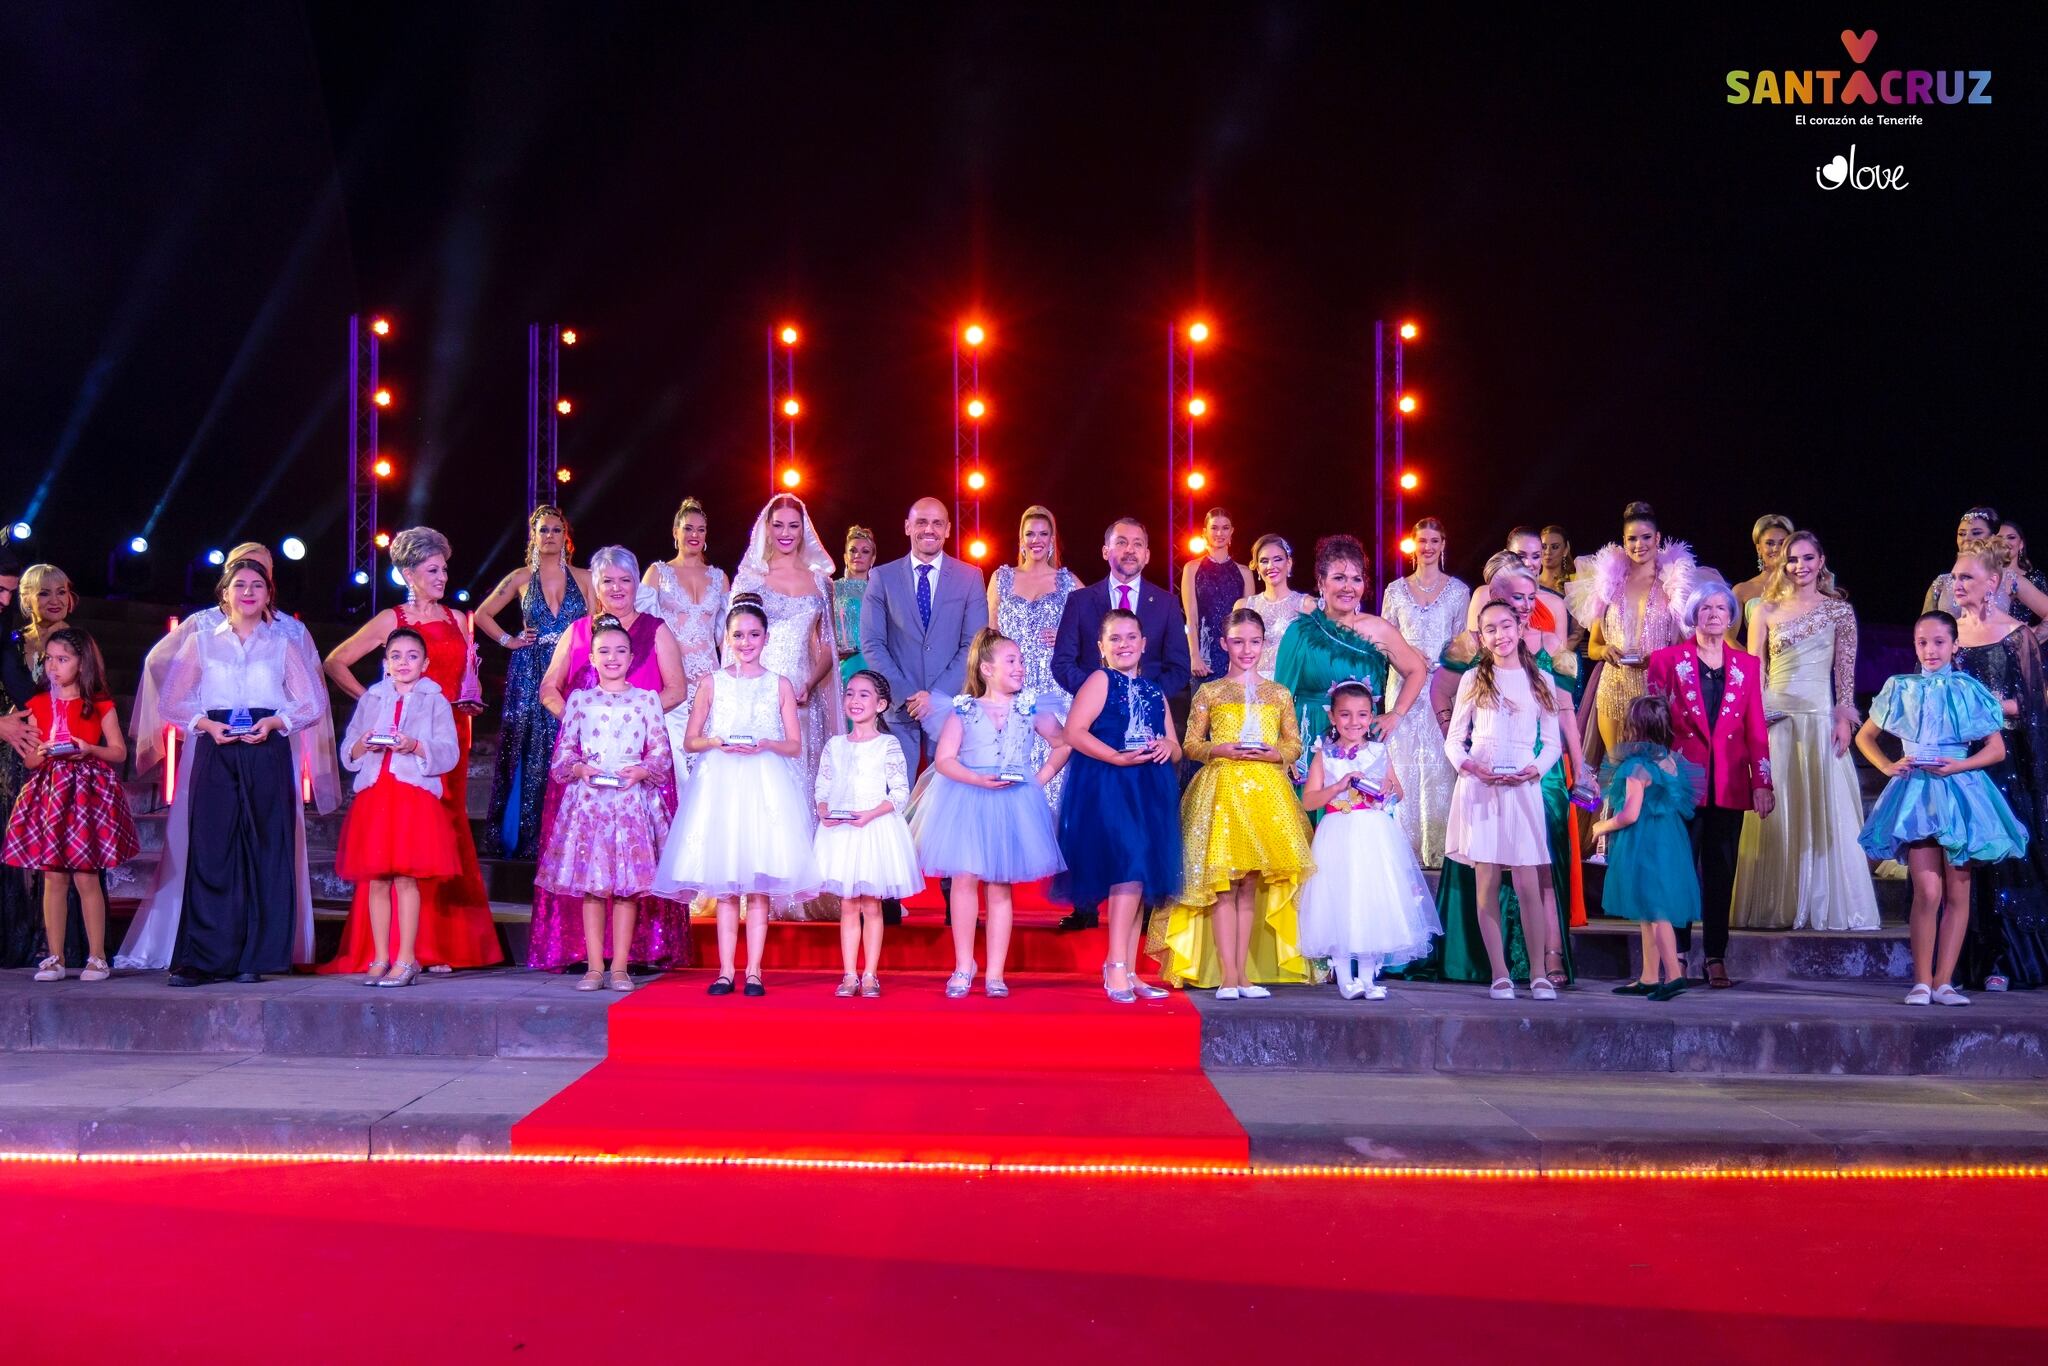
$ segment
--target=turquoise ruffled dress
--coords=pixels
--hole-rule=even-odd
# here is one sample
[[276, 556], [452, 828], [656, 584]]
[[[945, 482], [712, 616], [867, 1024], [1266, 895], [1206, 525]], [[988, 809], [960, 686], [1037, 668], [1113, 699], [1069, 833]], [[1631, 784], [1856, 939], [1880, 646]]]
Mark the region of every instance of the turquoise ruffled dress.
[[[1951, 865], [1996, 862], [2025, 855], [2030, 834], [2014, 814], [1987, 771], [1973, 770], [1944, 777], [1915, 766], [1900, 771], [1889, 780], [1859, 834], [1859, 844], [1874, 859], [1897, 859], [1905, 846], [1931, 840], [1938, 842]], [[1974, 744], [2001, 730], [2003, 717], [1998, 697], [1973, 677], [1950, 668], [1933, 673], [1901, 675], [1888, 679], [1872, 704], [1870, 719], [1905, 745], [1907, 757], [1958, 759], [1967, 757]]]
[[1701, 894], [1686, 823], [1694, 812], [1696, 765], [1660, 745], [1638, 744], [1625, 747], [1619, 759], [1604, 770], [1607, 807], [1618, 812], [1626, 802], [1628, 780], [1638, 777], [1648, 778], [1636, 821], [1608, 836], [1606, 873], [1600, 900], [1604, 914], [1639, 921], [1688, 925], [1700, 918]]

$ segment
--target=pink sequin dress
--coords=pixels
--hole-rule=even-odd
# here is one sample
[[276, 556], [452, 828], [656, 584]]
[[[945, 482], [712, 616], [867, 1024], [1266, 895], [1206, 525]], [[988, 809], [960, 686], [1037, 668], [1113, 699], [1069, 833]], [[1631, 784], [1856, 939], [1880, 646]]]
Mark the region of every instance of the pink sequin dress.
[[[551, 780], [565, 785], [536, 875], [536, 886], [559, 896], [639, 898], [654, 885], [657, 858], [667, 833], [668, 816], [660, 797], [661, 782], [672, 773], [671, 751], [657, 693], [639, 687], [617, 692], [588, 687], [569, 696], [551, 768]], [[627, 787], [604, 786], [573, 774], [579, 762], [598, 775], [617, 775], [632, 767], [644, 768], [653, 778]]]

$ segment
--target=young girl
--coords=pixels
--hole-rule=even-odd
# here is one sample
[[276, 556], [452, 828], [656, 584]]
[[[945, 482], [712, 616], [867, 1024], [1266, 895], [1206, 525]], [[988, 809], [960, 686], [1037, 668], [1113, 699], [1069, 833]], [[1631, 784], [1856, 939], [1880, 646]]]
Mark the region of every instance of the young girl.
[[1642, 965], [1639, 981], [1616, 988], [1616, 994], [1639, 995], [1666, 1002], [1685, 989], [1686, 983], [1676, 944], [1676, 929], [1700, 918], [1701, 897], [1687, 824], [1695, 809], [1698, 768], [1674, 750], [1671, 705], [1663, 695], [1648, 694], [1631, 699], [1625, 714], [1621, 743], [1609, 770], [1604, 803], [1614, 814], [1594, 824], [1593, 834], [1607, 837], [1607, 868], [1601, 900], [1605, 914], [1639, 921]]
[[634, 642], [617, 617], [606, 614], [593, 623], [590, 658], [598, 683], [569, 694], [553, 755], [550, 776], [564, 787], [535, 881], [547, 893], [581, 897], [587, 969], [576, 989], [590, 992], [606, 986], [604, 934], [608, 901], [613, 936], [609, 986], [618, 992], [633, 989], [629, 966], [640, 897], [652, 890], [667, 824], [661, 796], [662, 781], [673, 771], [673, 760], [658, 693], [630, 683]]
[[[879, 718], [892, 701], [888, 684], [879, 673], [861, 667], [844, 679], [841, 705], [852, 732], [827, 739], [814, 789], [820, 825], [813, 840], [821, 890], [840, 897], [840, 931], [844, 976], [835, 996], [876, 998], [881, 994], [876, 974], [883, 929], [881, 900], [911, 896], [925, 885], [902, 810], [908, 804], [909, 776], [901, 744], [880, 728]], [[865, 947], [866, 975], [857, 972], [861, 948]]]
[[[1517, 894], [1519, 920], [1530, 962], [1540, 965], [1557, 927], [1544, 913], [1540, 886], [1551, 861], [1541, 779], [1562, 753], [1556, 698], [1522, 638], [1519, 617], [1510, 605], [1495, 598], [1482, 607], [1477, 624], [1482, 653], [1459, 683], [1444, 750], [1458, 773], [1447, 821], [1446, 856], [1474, 867], [1480, 933], [1490, 962], [1492, 999], [1513, 1000], [1515, 987], [1504, 955], [1498, 894], [1502, 870], [1508, 871]], [[1556, 1000], [1556, 988], [1539, 969], [1532, 972], [1531, 995], [1536, 1000]]]
[[[384, 649], [385, 677], [364, 692], [342, 739], [343, 767], [354, 773], [354, 798], [346, 817], [336, 857], [336, 874], [354, 883], [367, 883], [367, 913], [375, 951], [364, 984], [397, 988], [411, 985], [422, 971], [415, 952], [421, 909], [419, 880], [453, 877], [461, 870], [454, 830], [442, 801], [442, 776], [458, 763], [459, 749], [452, 706], [436, 683], [424, 676], [428, 651], [422, 634], [403, 626], [388, 635]], [[397, 909], [398, 943], [395, 958], [390, 949], [394, 901]]]
[[[1944, 611], [1929, 611], [1916, 621], [1914, 643], [1922, 673], [1892, 677], [1882, 686], [1855, 740], [1867, 760], [1890, 778], [1863, 827], [1858, 840], [1873, 860], [1904, 858], [1913, 886], [1909, 930], [1915, 977], [1906, 1004], [1962, 1006], [1970, 1002], [1952, 983], [1969, 924], [1972, 866], [2025, 856], [2030, 836], [1986, 771], [2005, 759], [2002, 703], [1982, 682], [1951, 667], [1959, 639], [1956, 619]], [[1880, 750], [1876, 737], [1886, 731], [1904, 743], [1904, 757], [1895, 763]]]
[[1258, 673], [1266, 636], [1259, 612], [1239, 606], [1224, 619], [1225, 677], [1200, 686], [1193, 698], [1184, 746], [1188, 759], [1204, 764], [1181, 798], [1183, 900], [1156, 921], [1156, 939], [1147, 945], [1162, 959], [1162, 974], [1170, 985], [1215, 986], [1217, 999], [1262, 998], [1271, 994], [1260, 982], [1308, 982], [1312, 970], [1299, 949], [1296, 898], [1303, 881], [1314, 868], [1307, 826], [1288, 776], [1301, 751], [1292, 694]]
[[725, 648], [728, 664], [703, 678], [693, 699], [685, 744], [689, 752], [701, 755], [661, 854], [655, 891], [667, 897], [687, 892], [715, 897], [721, 971], [708, 990], [719, 997], [734, 992], [739, 921], [744, 901], [749, 962], [743, 992], [751, 998], [766, 995], [760, 975], [771, 897], [806, 898], [819, 891], [821, 880], [812, 846], [811, 820], [788, 760], [800, 752], [795, 695], [790, 682], [761, 664], [770, 627], [758, 593], [737, 593], [727, 616]]
[[1108, 998], [1121, 1004], [1168, 995], [1142, 981], [1134, 970], [1141, 906], [1170, 904], [1179, 896], [1182, 863], [1175, 771], [1182, 752], [1160, 687], [1140, 674], [1146, 642], [1136, 614], [1113, 608], [1103, 617], [1098, 645], [1105, 665], [1084, 681], [1067, 719], [1064, 738], [1074, 752], [1059, 815], [1059, 845], [1069, 870], [1055, 881], [1055, 894], [1077, 905], [1102, 905], [1107, 913], [1108, 955], [1102, 971]]
[[62, 981], [66, 975], [63, 954], [69, 889], [77, 887], [89, 952], [79, 980], [98, 983], [111, 976], [105, 954], [106, 903], [100, 873], [135, 857], [140, 845], [115, 767], [127, 758], [123, 733], [105, 682], [104, 665], [95, 641], [81, 629], [63, 626], [41, 639], [41, 664], [48, 689], [29, 696], [26, 705], [43, 740], [24, 760], [30, 773], [17, 798], [0, 849], [0, 863], [42, 872], [42, 908], [48, 953], [32, 976], [38, 982]]
[[1376, 979], [1379, 970], [1427, 956], [1432, 938], [1442, 932], [1432, 895], [1411, 844], [1393, 812], [1402, 792], [1387, 743], [1368, 737], [1375, 718], [1374, 699], [1367, 684], [1354, 680], [1337, 683], [1329, 693], [1330, 732], [1316, 744], [1299, 802], [1304, 810], [1323, 812], [1314, 837], [1315, 871], [1303, 888], [1299, 906], [1301, 950], [1307, 956], [1329, 958], [1341, 994], [1347, 999], [1384, 1000], [1388, 989]]
[[[1038, 710], [1035, 696], [1021, 691], [1026, 671], [1018, 645], [992, 628], [982, 628], [971, 641], [967, 664], [967, 692], [955, 698], [938, 739], [931, 780], [914, 805], [910, 824], [925, 875], [951, 878], [951, 925], [957, 963], [944, 988], [948, 999], [966, 997], [978, 967], [972, 953], [978, 912], [976, 886], [986, 890], [988, 970], [983, 991], [991, 998], [1007, 997], [1005, 970], [1012, 925], [1012, 884], [1050, 877], [1065, 867], [1044, 786], [1068, 759], [1068, 747], [1053, 709]], [[1043, 765], [1034, 771], [1030, 759], [1034, 734], [1043, 734], [1051, 747]]]

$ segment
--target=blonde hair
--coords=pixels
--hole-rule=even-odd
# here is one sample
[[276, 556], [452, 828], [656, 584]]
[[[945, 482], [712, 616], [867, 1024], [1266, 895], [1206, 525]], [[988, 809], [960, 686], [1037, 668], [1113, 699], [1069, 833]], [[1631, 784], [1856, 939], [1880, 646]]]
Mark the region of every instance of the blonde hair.
[[966, 695], [977, 699], [988, 694], [988, 684], [982, 672], [982, 667], [992, 659], [996, 650], [1002, 645], [1016, 643], [993, 627], [984, 627], [976, 633], [971, 642], [966, 665]]
[[[2004, 572], [2011, 562], [2010, 548], [2001, 536], [1994, 534], [1988, 537], [1973, 537], [1968, 539], [1958, 551], [1957, 559], [1971, 558], [1995, 578]], [[26, 576], [24, 576], [24, 594], [26, 589]]]
[[70, 578], [60, 567], [47, 563], [35, 563], [21, 572], [17, 598], [27, 623], [22, 633], [35, 655], [40, 656], [49, 633], [60, 628], [46, 623], [37, 612], [38, 597], [44, 588], [53, 584], [65, 588], [69, 605], [60, 620], [66, 620], [77, 608], [78, 596]]
[[1024, 545], [1024, 535], [1030, 521], [1034, 519], [1042, 519], [1047, 522], [1052, 534], [1052, 542], [1047, 562], [1050, 567], [1057, 569], [1061, 564], [1059, 536], [1056, 517], [1048, 507], [1034, 504], [1023, 511], [1019, 521], [1019, 545], [1017, 567], [1023, 568], [1028, 566], [1028, 553]]
[[[1801, 529], [1794, 531], [1788, 536], [1784, 548], [1784, 558], [1763, 591], [1765, 600], [1774, 602], [1789, 596], [1792, 591], [1788, 568], [1793, 546], [1800, 541], [1807, 541], [1825, 562], [1826, 550], [1816, 532]], [[1817, 592], [1826, 597], [1846, 601], [1848, 594], [1839, 588], [1832, 570], [1823, 569], [1816, 583]]]
[[565, 569], [571, 564], [574, 552], [573, 530], [568, 516], [558, 505], [543, 503], [536, 506], [530, 514], [527, 522], [528, 532], [526, 551], [526, 566], [537, 574], [539, 568], [537, 537], [538, 525], [545, 518], [552, 517], [562, 522], [563, 536], [562, 563]]
[[[1495, 676], [1495, 663], [1492, 651], [1482, 644], [1472, 670], [1474, 677], [1474, 702], [1476, 706], [1513, 712], [1515, 703], [1500, 694]], [[1558, 709], [1555, 696], [1528, 646], [1526, 634], [1520, 634], [1517, 641], [1517, 651], [1520, 664], [1527, 675], [1532, 693], [1543, 710], [1555, 713]], [[1481, 607], [1481, 619], [1486, 611], [1498, 607], [1516, 616], [1511, 605], [1498, 599], [1491, 599]]]

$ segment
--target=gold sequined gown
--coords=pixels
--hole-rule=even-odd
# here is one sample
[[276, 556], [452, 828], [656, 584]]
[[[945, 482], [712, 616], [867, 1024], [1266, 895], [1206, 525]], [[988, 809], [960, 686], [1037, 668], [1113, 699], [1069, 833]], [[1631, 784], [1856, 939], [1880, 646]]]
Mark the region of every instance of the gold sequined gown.
[[[1204, 765], [1182, 797], [1183, 901], [1154, 915], [1147, 950], [1160, 959], [1162, 975], [1171, 985], [1213, 987], [1222, 980], [1210, 915], [1218, 896], [1250, 871], [1260, 873], [1254, 925], [1247, 961], [1247, 978], [1259, 983], [1305, 983], [1313, 980], [1311, 964], [1301, 956], [1295, 902], [1302, 884], [1314, 870], [1309, 827], [1288, 776], [1301, 751], [1292, 695], [1282, 685], [1259, 679], [1249, 702], [1244, 684], [1226, 678], [1203, 685], [1193, 696], [1184, 745], [1188, 759]], [[1276, 751], [1282, 763], [1211, 757], [1216, 745], [1258, 738]]]

